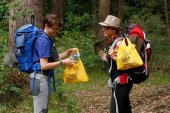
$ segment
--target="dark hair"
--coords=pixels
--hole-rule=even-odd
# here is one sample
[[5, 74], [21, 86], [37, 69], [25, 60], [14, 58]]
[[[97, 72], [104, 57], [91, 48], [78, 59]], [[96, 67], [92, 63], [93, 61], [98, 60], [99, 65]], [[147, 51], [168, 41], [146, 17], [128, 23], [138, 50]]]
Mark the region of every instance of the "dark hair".
[[120, 34], [120, 29], [119, 28], [115, 28], [107, 26], [103, 26], [107, 29], [112, 28], [110, 29], [115, 30], [115, 34], [118, 35]]
[[46, 23], [49, 27], [54, 28], [52, 27], [57, 26], [58, 29], [61, 29], [63, 25], [63, 22], [57, 15], [53, 14], [47, 14], [44, 18], [43, 22], [43, 26], [45, 29], [45, 25]]
[[115, 34], [118, 35], [120, 34], [120, 29], [111, 28], [114, 30], [115, 30]]

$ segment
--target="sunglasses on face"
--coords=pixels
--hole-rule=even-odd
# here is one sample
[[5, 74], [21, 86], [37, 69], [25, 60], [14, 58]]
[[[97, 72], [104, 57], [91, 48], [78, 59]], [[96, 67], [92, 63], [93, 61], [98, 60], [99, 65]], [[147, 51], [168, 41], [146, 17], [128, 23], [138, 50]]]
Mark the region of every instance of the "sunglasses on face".
[[107, 30], [111, 27], [104, 26], [103, 29], [106, 30]]
[[105, 30], [111, 29], [114, 30], [118, 30], [116, 29], [111, 27], [105, 26], [102, 28]]

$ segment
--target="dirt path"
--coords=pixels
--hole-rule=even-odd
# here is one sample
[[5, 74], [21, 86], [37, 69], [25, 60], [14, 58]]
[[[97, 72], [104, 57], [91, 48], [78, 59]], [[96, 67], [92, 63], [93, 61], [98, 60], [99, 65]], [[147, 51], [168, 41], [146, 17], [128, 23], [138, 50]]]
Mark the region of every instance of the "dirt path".
[[131, 98], [133, 110], [134, 113], [170, 113], [170, 86], [151, 86], [149, 87], [145, 87], [141, 88], [135, 87], [134, 88], [131, 94], [132, 100]]
[[[133, 113], [170, 113], [170, 86], [154, 86], [140, 87], [136, 85], [135, 85], [132, 90], [131, 95], [130, 93], [131, 100], [131, 104]], [[91, 91], [92, 92], [88, 92], [84, 91], [76, 93], [76, 96], [82, 97], [81, 98], [79, 102], [80, 109], [82, 109], [81, 113], [109, 113], [110, 99], [111, 89], [110, 91], [108, 87], [104, 87], [104, 88]]]

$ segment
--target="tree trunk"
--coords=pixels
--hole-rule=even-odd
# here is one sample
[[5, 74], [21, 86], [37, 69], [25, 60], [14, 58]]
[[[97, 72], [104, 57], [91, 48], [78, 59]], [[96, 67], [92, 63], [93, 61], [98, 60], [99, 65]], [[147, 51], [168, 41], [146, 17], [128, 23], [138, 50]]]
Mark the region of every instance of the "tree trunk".
[[[96, 3], [98, 2], [96, 0], [92, 0], [92, 16], [93, 20], [96, 20], [97, 16], [96, 12], [97, 8]], [[94, 23], [92, 27], [94, 31], [96, 28], [96, 23]]]
[[102, 29], [103, 31], [103, 26], [102, 26], [97, 23], [102, 22], [103, 22], [110, 13], [110, 0], [99, 0], [99, 6], [98, 13], [98, 17], [96, 21], [97, 22], [96, 24], [95, 33], [96, 31], [96, 36], [97, 40], [95, 44], [94, 43], [95, 48], [95, 52], [96, 52], [101, 49], [102, 49], [106, 46], [104, 41], [105, 37], [104, 37], [103, 33]]
[[32, 13], [29, 15], [28, 15], [27, 19], [28, 17], [30, 23], [30, 15], [33, 15], [35, 16], [35, 25], [40, 28], [42, 29], [43, 27], [43, 21], [44, 13], [43, 15], [44, 10], [43, 6], [44, 8], [43, 4], [44, 0], [23, 0], [26, 2], [27, 1], [31, 1], [30, 8], [32, 9]]
[[[42, 22], [43, 14], [43, 0], [22, 0], [21, 7], [17, 7], [11, 8], [9, 11], [9, 15], [11, 16], [15, 16], [13, 15], [17, 16], [17, 19], [14, 20], [10, 19], [9, 22], [9, 49], [11, 50], [14, 46], [14, 44], [13, 37], [16, 30], [17, 29], [22, 26], [22, 25], [27, 24], [31, 22], [31, 15], [34, 15], [35, 17], [35, 25], [40, 28], [43, 28], [43, 23], [42, 25], [43, 21]], [[31, 9], [31, 13], [27, 14], [26, 13], [26, 17], [23, 17], [19, 15], [15, 15], [18, 14], [19, 14], [19, 9]], [[13, 2], [12, 0], [11, 2]]]
[[165, 15], [166, 20], [167, 32], [169, 41], [170, 43], [170, 25], [169, 21], [168, 8], [168, 4], [167, 6], [168, 2], [169, 1], [165, 0], [164, 1]]
[[52, 0], [51, 4], [52, 8], [51, 7], [51, 12], [57, 15], [63, 20], [64, 18], [64, 0]]
[[96, 34], [98, 35], [96, 35], [98, 39], [103, 38], [102, 25], [101, 27], [98, 23], [104, 21], [106, 17], [110, 14], [110, 0], [99, 0], [99, 8], [98, 17], [96, 28]]
[[124, 15], [124, 7], [125, 1], [123, 0], [119, 0], [119, 7], [118, 12], [118, 16], [121, 20], [122, 21], [123, 21]]

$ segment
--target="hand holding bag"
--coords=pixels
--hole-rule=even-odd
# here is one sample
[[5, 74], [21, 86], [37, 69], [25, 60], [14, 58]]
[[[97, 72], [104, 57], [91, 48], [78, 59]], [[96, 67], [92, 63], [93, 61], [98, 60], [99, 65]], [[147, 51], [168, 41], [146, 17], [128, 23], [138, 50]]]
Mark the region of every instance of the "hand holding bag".
[[[87, 82], [89, 79], [87, 75], [86, 71], [82, 62], [79, 56], [78, 58], [77, 55], [79, 52], [79, 51], [77, 48], [76, 50], [73, 54], [72, 52], [70, 59], [71, 57], [72, 59], [77, 61], [75, 64], [74, 62], [72, 66], [66, 66], [65, 71], [64, 69], [64, 74], [63, 79], [65, 83], [70, 83], [83, 82]], [[76, 57], [73, 56], [76, 55]]]
[[131, 68], [138, 67], [143, 65], [143, 62], [141, 58], [136, 49], [134, 44], [132, 44], [128, 38], [124, 38], [121, 45], [118, 50], [117, 55], [116, 62], [117, 60], [117, 69], [120, 70], [126, 70]]

